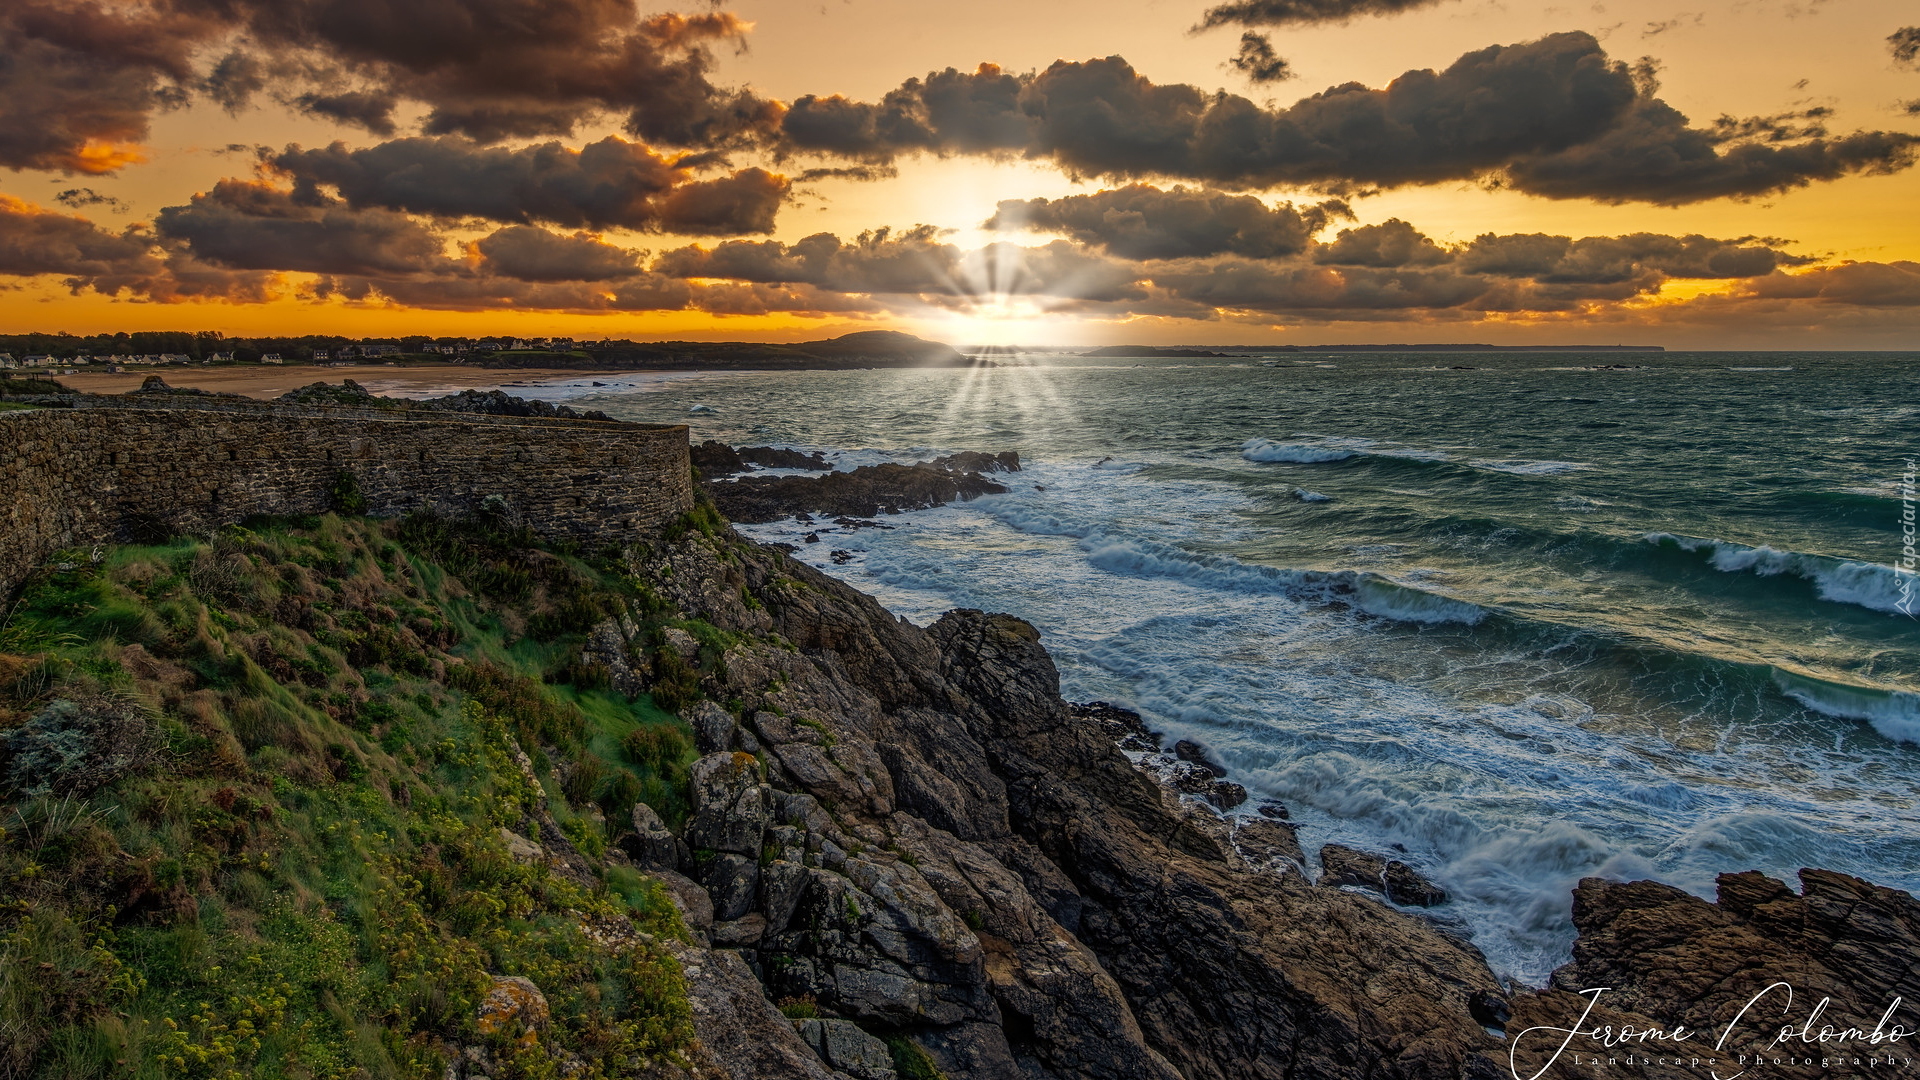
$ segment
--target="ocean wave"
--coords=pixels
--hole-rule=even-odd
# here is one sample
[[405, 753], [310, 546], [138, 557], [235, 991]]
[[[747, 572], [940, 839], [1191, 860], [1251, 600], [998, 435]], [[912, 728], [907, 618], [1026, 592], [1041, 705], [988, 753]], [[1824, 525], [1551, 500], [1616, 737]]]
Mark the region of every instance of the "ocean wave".
[[1833, 717], [1864, 721], [1890, 740], [1920, 745], [1920, 695], [1905, 691], [1860, 686], [1833, 682], [1775, 668], [1773, 674], [1775, 682], [1783, 693], [1812, 710]]
[[1477, 459], [1466, 462], [1471, 467], [1519, 475], [1540, 476], [1555, 475], [1592, 468], [1587, 463], [1546, 460], [1507, 459]]
[[1714, 569], [1729, 573], [1748, 572], [1765, 578], [1786, 573], [1812, 582], [1820, 599], [1892, 614], [1907, 614], [1920, 600], [1913, 590], [1913, 577], [1890, 566], [1773, 548], [1767, 545], [1751, 546], [1730, 542], [1657, 532], [1645, 534], [1646, 542], [1690, 552], [1708, 552], [1708, 562]]
[[1299, 443], [1275, 443], [1265, 439], [1255, 438], [1247, 441], [1242, 448], [1242, 457], [1248, 461], [1261, 462], [1323, 463], [1348, 459], [1356, 456], [1356, 451], [1325, 446]]
[[1315, 492], [1302, 488], [1295, 488], [1294, 495], [1299, 501], [1312, 503], [1333, 501], [1331, 496]]

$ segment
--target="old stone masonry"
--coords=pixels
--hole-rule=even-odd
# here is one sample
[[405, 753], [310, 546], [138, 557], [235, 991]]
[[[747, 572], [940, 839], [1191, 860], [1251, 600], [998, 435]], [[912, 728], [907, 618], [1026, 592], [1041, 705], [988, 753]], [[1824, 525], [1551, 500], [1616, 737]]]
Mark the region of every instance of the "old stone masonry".
[[207, 529], [258, 514], [303, 514], [327, 511], [343, 473], [349, 473], [368, 514], [385, 515], [428, 509], [450, 514], [471, 514], [489, 500], [546, 539], [622, 546], [693, 506], [687, 435], [684, 426], [260, 403], [240, 400], [93, 398], [74, 408], [0, 412], [0, 596], [10, 592], [52, 554], [64, 549]]

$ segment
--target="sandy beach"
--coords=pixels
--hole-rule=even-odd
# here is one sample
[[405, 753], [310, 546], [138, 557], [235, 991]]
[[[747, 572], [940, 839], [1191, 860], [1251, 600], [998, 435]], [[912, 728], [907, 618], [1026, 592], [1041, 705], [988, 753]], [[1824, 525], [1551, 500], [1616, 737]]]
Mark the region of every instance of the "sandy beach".
[[425, 391], [444, 390], [447, 394], [468, 388], [487, 388], [573, 377], [606, 378], [608, 374], [550, 369], [490, 369], [456, 365], [394, 366], [371, 364], [348, 367], [264, 366], [213, 368], [131, 368], [119, 373], [90, 373], [58, 376], [59, 381], [75, 390], [100, 394], [117, 394], [138, 388], [149, 375], [159, 374], [169, 385], [269, 399], [317, 381], [336, 383], [351, 378], [377, 395], [418, 396]]

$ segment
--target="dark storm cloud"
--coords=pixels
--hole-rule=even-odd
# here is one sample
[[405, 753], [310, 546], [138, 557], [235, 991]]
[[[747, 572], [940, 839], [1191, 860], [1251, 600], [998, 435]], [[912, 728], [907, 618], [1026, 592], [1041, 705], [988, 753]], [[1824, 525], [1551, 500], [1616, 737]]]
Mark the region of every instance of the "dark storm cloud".
[[1247, 77], [1250, 82], [1262, 85], [1286, 80], [1295, 77], [1287, 60], [1279, 57], [1267, 35], [1249, 31], [1242, 34], [1238, 52], [1228, 63]]
[[1579, 283], [1601, 284], [1638, 279], [1650, 271], [1673, 278], [1720, 279], [1751, 277], [1769, 274], [1781, 267], [1806, 265], [1814, 260], [1782, 251], [1765, 241], [1748, 238], [1724, 240], [1697, 235], [1676, 236], [1640, 232], [1618, 237], [1574, 238], [1541, 234], [1482, 235], [1458, 250], [1461, 271], [1504, 277], [1527, 277], [1546, 284]]
[[232, 269], [298, 271], [326, 274], [404, 273], [430, 269], [444, 260], [444, 239], [410, 217], [387, 210], [353, 210], [335, 201], [315, 205], [267, 185], [223, 179], [209, 192], [194, 196], [189, 205], [164, 208], [155, 219], [159, 236], [183, 244], [199, 259]]
[[1237, 0], [1208, 9], [1199, 26], [1200, 30], [1230, 25], [1260, 26], [1307, 25], [1321, 23], [1343, 22], [1358, 16], [1390, 15], [1437, 4], [1443, 0]]
[[115, 212], [126, 212], [130, 209], [126, 203], [115, 197], [98, 192], [91, 188], [83, 187], [63, 190], [55, 195], [55, 201], [72, 208], [79, 209], [95, 206], [104, 206]]
[[489, 273], [528, 282], [601, 281], [635, 277], [642, 273], [639, 252], [606, 243], [586, 232], [564, 237], [534, 226], [508, 226], [473, 244]]
[[74, 293], [89, 289], [111, 296], [125, 291], [161, 303], [191, 299], [262, 300], [268, 297], [275, 274], [208, 266], [182, 250], [169, 250], [137, 226], [112, 234], [83, 218], [51, 211], [0, 194], [0, 275], [15, 276], [59, 275]]
[[1335, 240], [1316, 249], [1313, 260], [1321, 264], [1388, 268], [1411, 266], [1428, 266], [1447, 261], [1453, 257], [1413, 226], [1397, 218], [1379, 224], [1341, 230]]
[[[195, 92], [236, 110], [266, 85], [268, 69], [289, 85], [277, 95], [299, 110], [387, 133], [395, 106], [409, 100], [427, 106], [426, 130], [493, 139], [560, 135], [595, 117], [616, 116], [630, 133], [658, 143], [689, 147], [740, 146], [760, 140], [777, 125], [779, 104], [710, 81], [714, 47], [738, 43], [747, 26], [729, 13], [641, 15], [633, 0], [156, 0], [137, 6], [104, 6], [88, 0], [16, 0], [0, 8], [0, 166], [103, 172], [125, 163], [110, 147], [144, 140], [155, 111], [185, 104]], [[203, 59], [216, 49], [227, 49], [216, 62]]]
[[1072, 175], [1123, 178], [1158, 176], [1246, 188], [1305, 184], [1332, 190], [1492, 177], [1523, 191], [1556, 197], [1674, 204], [1718, 197], [1760, 195], [1852, 173], [1894, 171], [1911, 165], [1918, 137], [1888, 132], [1863, 132], [1833, 139], [1810, 136], [1788, 143], [1690, 126], [1685, 117], [1651, 95], [1651, 84], [1627, 65], [1610, 59], [1590, 34], [1563, 33], [1512, 46], [1496, 46], [1465, 54], [1443, 71], [1411, 70], [1380, 90], [1357, 84], [1339, 85], [1280, 109], [1266, 109], [1243, 97], [1180, 84], [1156, 85], [1119, 58], [1056, 63], [1042, 72], [1014, 76], [988, 64], [970, 73], [951, 69], [907, 82], [875, 103], [809, 96], [795, 100], [782, 125], [790, 148], [881, 162], [910, 153], [1014, 155], [1051, 160]]
[[22, 276], [53, 274], [82, 277], [126, 272], [155, 265], [152, 238], [131, 229], [118, 234], [108, 233], [84, 218], [43, 209], [5, 195], [0, 195], [0, 274]]
[[1061, 199], [1004, 200], [984, 227], [1002, 231], [1022, 229], [1063, 233], [1077, 241], [1128, 259], [1162, 259], [1230, 253], [1266, 259], [1303, 251], [1313, 234], [1326, 225], [1329, 209], [1323, 206], [1302, 210], [1287, 202], [1271, 208], [1256, 197], [1178, 187], [1166, 191], [1143, 184]]
[[787, 179], [754, 167], [712, 180], [695, 180], [688, 168], [641, 145], [611, 136], [575, 151], [555, 141], [512, 150], [484, 147], [462, 137], [406, 138], [352, 151], [343, 143], [307, 150], [292, 147], [269, 159], [269, 165], [295, 180], [297, 192], [312, 193], [330, 186], [354, 208], [377, 207], [445, 217], [477, 217], [509, 223], [543, 222], [570, 228], [623, 228], [700, 235], [737, 235], [769, 232], [790, 188]]
[[1749, 295], [1765, 299], [1809, 299], [1823, 302], [1868, 307], [1920, 307], [1920, 262], [1899, 261], [1890, 263], [1848, 263], [1788, 275], [1778, 273], [1753, 280]]
[[772, 284], [805, 284], [836, 292], [905, 295], [1055, 295], [1098, 300], [1119, 300], [1146, 296], [1135, 269], [1063, 241], [1032, 248], [996, 243], [969, 252], [937, 240], [935, 230], [925, 226], [897, 234], [885, 229], [864, 233], [850, 242], [828, 233], [815, 234], [789, 245], [774, 241], [729, 241], [708, 249], [692, 246], [663, 253], [653, 268], [673, 277], [734, 280]]
[[391, 135], [397, 129], [391, 115], [400, 102], [397, 96], [385, 90], [362, 90], [331, 93], [311, 92], [294, 98], [292, 104], [301, 111], [314, 116], [360, 127], [376, 135]]

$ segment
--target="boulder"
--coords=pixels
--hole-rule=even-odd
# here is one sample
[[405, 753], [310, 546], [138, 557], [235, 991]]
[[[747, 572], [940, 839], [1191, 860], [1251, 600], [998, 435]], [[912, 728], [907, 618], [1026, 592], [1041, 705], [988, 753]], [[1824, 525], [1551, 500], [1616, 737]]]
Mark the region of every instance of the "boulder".
[[649, 870], [673, 870], [678, 864], [678, 841], [653, 808], [644, 803], [636, 803], [632, 812], [633, 833], [622, 837], [621, 846], [639, 867]]
[[476, 1025], [481, 1035], [503, 1037], [523, 1047], [537, 1045], [540, 1033], [552, 1022], [548, 1003], [536, 984], [523, 977], [493, 976], [490, 988], [478, 1008]]
[[696, 749], [703, 755], [723, 752], [734, 748], [737, 724], [732, 714], [715, 702], [708, 700], [702, 700], [689, 708], [682, 716], [693, 729]]
[[1405, 906], [1433, 907], [1450, 899], [1446, 892], [1405, 863], [1334, 844], [1327, 844], [1321, 849], [1320, 856], [1324, 872], [1319, 884], [1334, 886], [1356, 886], [1382, 893], [1395, 903]]
[[859, 1080], [897, 1080], [891, 1052], [885, 1043], [869, 1034], [850, 1021], [833, 1019], [804, 1019], [793, 1021], [794, 1027], [804, 1042], [814, 1050], [826, 1064]]
[[684, 837], [691, 848], [758, 857], [763, 833], [771, 821], [771, 790], [760, 781], [759, 764], [752, 755], [740, 752], [716, 752], [697, 760], [690, 770], [693, 811]]
[[715, 856], [701, 869], [700, 880], [712, 901], [715, 921], [723, 922], [741, 918], [753, 909], [758, 891], [759, 868], [755, 860], [748, 856], [722, 853]]

